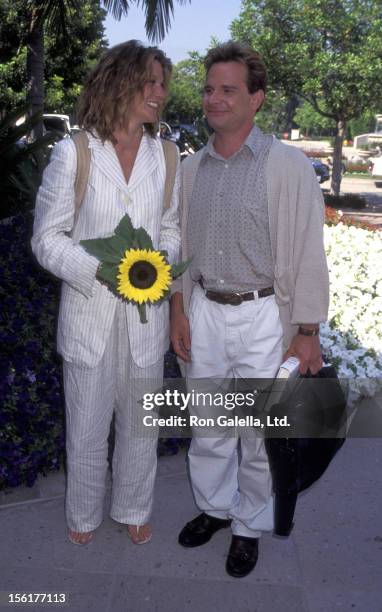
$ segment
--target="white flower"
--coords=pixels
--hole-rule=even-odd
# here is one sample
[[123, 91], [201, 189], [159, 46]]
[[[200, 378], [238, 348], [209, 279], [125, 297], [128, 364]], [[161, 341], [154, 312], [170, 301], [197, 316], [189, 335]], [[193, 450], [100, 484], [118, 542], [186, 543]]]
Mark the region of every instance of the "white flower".
[[329, 322], [321, 325], [321, 334], [322, 348], [329, 361], [333, 360], [337, 368], [339, 376], [350, 379], [352, 401], [364, 396], [371, 396], [382, 388], [382, 275], [381, 271], [382, 253], [382, 242], [380, 233], [338, 223], [334, 226], [325, 226], [325, 244], [329, 268], [331, 297], [329, 315]]

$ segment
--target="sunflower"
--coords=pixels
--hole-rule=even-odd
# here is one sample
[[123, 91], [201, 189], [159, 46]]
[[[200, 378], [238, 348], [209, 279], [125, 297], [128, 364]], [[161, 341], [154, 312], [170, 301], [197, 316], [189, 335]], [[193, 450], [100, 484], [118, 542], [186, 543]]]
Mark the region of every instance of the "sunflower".
[[171, 267], [160, 252], [152, 250], [140, 249], [128, 249], [125, 253], [118, 267], [119, 273], [117, 276], [118, 282], [117, 290], [119, 294], [127, 299], [142, 305], [147, 302], [155, 302], [163, 298], [170, 286], [172, 278], [171, 273]]

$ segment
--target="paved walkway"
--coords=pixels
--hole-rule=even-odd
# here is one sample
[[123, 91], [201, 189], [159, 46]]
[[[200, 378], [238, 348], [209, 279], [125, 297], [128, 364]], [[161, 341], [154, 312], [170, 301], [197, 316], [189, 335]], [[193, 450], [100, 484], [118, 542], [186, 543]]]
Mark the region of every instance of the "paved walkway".
[[[19, 488], [0, 498], [1, 544], [0, 571], [0, 592], [67, 593], [68, 603], [65, 607], [51, 604], [44, 607], [34, 604], [23, 608], [31, 610], [63, 609], [72, 612], [91, 610], [96, 612], [211, 612], [215, 609], [224, 612], [307, 612], [356, 611], [381, 612], [382, 608], [382, 439], [348, 439], [320, 481], [299, 498], [295, 519], [295, 527], [290, 537], [286, 539], [265, 535], [261, 541], [259, 562], [255, 570], [244, 579], [234, 579], [225, 574], [224, 565], [230, 538], [228, 530], [217, 533], [210, 543], [198, 549], [182, 549], [177, 543], [177, 534], [186, 521], [193, 517], [196, 511], [188, 483], [184, 450], [176, 456], [160, 458], [152, 523], [155, 531], [152, 541], [145, 546], [134, 546], [127, 537], [122, 526], [106, 517], [89, 547], [77, 547], [67, 541], [64, 519], [64, 474], [59, 472], [40, 479], [32, 489]], [[371, 435], [366, 423], [363, 435]], [[375, 405], [375, 400], [369, 400], [365, 407]]]

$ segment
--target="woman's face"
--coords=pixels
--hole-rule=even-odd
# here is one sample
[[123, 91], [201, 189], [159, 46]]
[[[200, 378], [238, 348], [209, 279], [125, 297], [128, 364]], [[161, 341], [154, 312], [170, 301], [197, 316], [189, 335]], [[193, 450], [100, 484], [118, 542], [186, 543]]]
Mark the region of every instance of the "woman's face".
[[145, 83], [143, 91], [136, 94], [132, 102], [129, 112], [129, 122], [144, 124], [145, 123], [154, 123], [159, 121], [167, 93], [164, 82], [164, 76], [163, 69], [159, 61], [153, 60], [151, 68], [151, 74], [147, 82]]

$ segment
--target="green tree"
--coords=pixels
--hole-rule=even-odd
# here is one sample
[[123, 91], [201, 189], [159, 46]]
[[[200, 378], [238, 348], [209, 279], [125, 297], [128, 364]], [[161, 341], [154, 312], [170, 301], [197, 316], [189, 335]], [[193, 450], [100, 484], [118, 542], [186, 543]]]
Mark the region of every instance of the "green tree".
[[[106, 44], [103, 22], [106, 13], [99, 5], [99, 0], [84, 0], [81, 9], [68, 25], [66, 35], [59, 31], [44, 34], [44, 47], [46, 52], [44, 85], [45, 91], [45, 111], [50, 112], [71, 112], [79, 93], [84, 77], [93, 64], [97, 60]], [[8, 112], [25, 103], [26, 89], [26, 69], [27, 49], [26, 42], [28, 15], [24, 0], [15, 0], [11, 3], [7, 0], [0, 0], [0, 106], [2, 113]]]
[[168, 103], [166, 107], [166, 118], [170, 121], [177, 121], [185, 123], [191, 123], [196, 120], [202, 118], [201, 97], [201, 92], [204, 81], [204, 71], [203, 58], [197, 51], [191, 51], [188, 58], [179, 62], [174, 66], [170, 89], [170, 95]]
[[[195, 122], [201, 124], [203, 119], [202, 100], [201, 95], [205, 79], [204, 56], [196, 51], [190, 51], [187, 59], [181, 61], [174, 66], [170, 89], [169, 101], [166, 107], [166, 119], [171, 122], [178, 121], [184, 123], [190, 123]], [[283, 92], [270, 88], [263, 108], [256, 121], [259, 126], [263, 131], [281, 133], [289, 130], [292, 125], [294, 112], [298, 102], [295, 96], [287, 98]], [[208, 49], [216, 46], [220, 42], [212, 36]]]
[[265, 132], [269, 133], [282, 134], [285, 132], [289, 132], [293, 125], [293, 116], [297, 103], [295, 96], [288, 97], [281, 91], [270, 86], [267, 91], [267, 95], [265, 101], [260, 113], [256, 117], [256, 125]]
[[331, 192], [337, 195], [340, 191], [342, 146], [348, 122], [361, 116], [366, 110], [382, 104], [382, 0], [244, 0], [239, 18], [232, 23], [231, 30], [234, 38], [250, 43], [261, 52], [269, 69], [271, 84], [276, 88], [282, 88], [286, 95], [296, 94], [311, 104], [315, 111], [331, 120], [335, 126], [334, 159]]
[[324, 116], [316, 111], [311, 104], [306, 101], [302, 101], [302, 104], [299, 105], [294, 116], [294, 120], [297, 126], [304, 132], [306, 136], [321, 136], [323, 132], [327, 135], [333, 133], [333, 121], [329, 118]]
[[85, 77], [107, 46], [107, 42], [104, 36], [104, 27], [103, 23], [106, 13], [100, 6], [99, 0], [87, 0], [82, 2], [81, 9], [68, 25], [66, 35], [59, 29], [55, 34], [45, 35], [45, 84], [46, 88], [45, 103], [46, 112], [59, 112], [72, 113], [74, 108]]
[[18, 11], [17, 2], [11, 2], [8, 0], [0, 0], [0, 116], [3, 117], [7, 111], [15, 108], [25, 102], [25, 80], [26, 48], [22, 46], [23, 29]]
[[[76, 11], [82, 11], [78, 0], [28, 0], [26, 4], [28, 13], [27, 52], [27, 99], [32, 113], [41, 112], [44, 106], [44, 73], [45, 63], [44, 28], [53, 31], [61, 31], [65, 34], [71, 21], [75, 17]], [[133, 3], [143, 6], [146, 17], [145, 25], [147, 34], [150, 39], [159, 41], [163, 39], [170, 26], [174, 5], [173, 0], [101, 0], [106, 9], [111, 12], [118, 21], [123, 16], [128, 14], [129, 6]], [[188, 0], [176, 0], [182, 5]], [[42, 132], [41, 124], [36, 135]]]
[[368, 133], [374, 132], [375, 128], [376, 121], [375, 116], [376, 112], [382, 110], [380, 105], [378, 109], [376, 106], [374, 110], [368, 110], [364, 112], [361, 116], [355, 119], [349, 120], [349, 127], [350, 136], [353, 140], [355, 136], [363, 134]]

